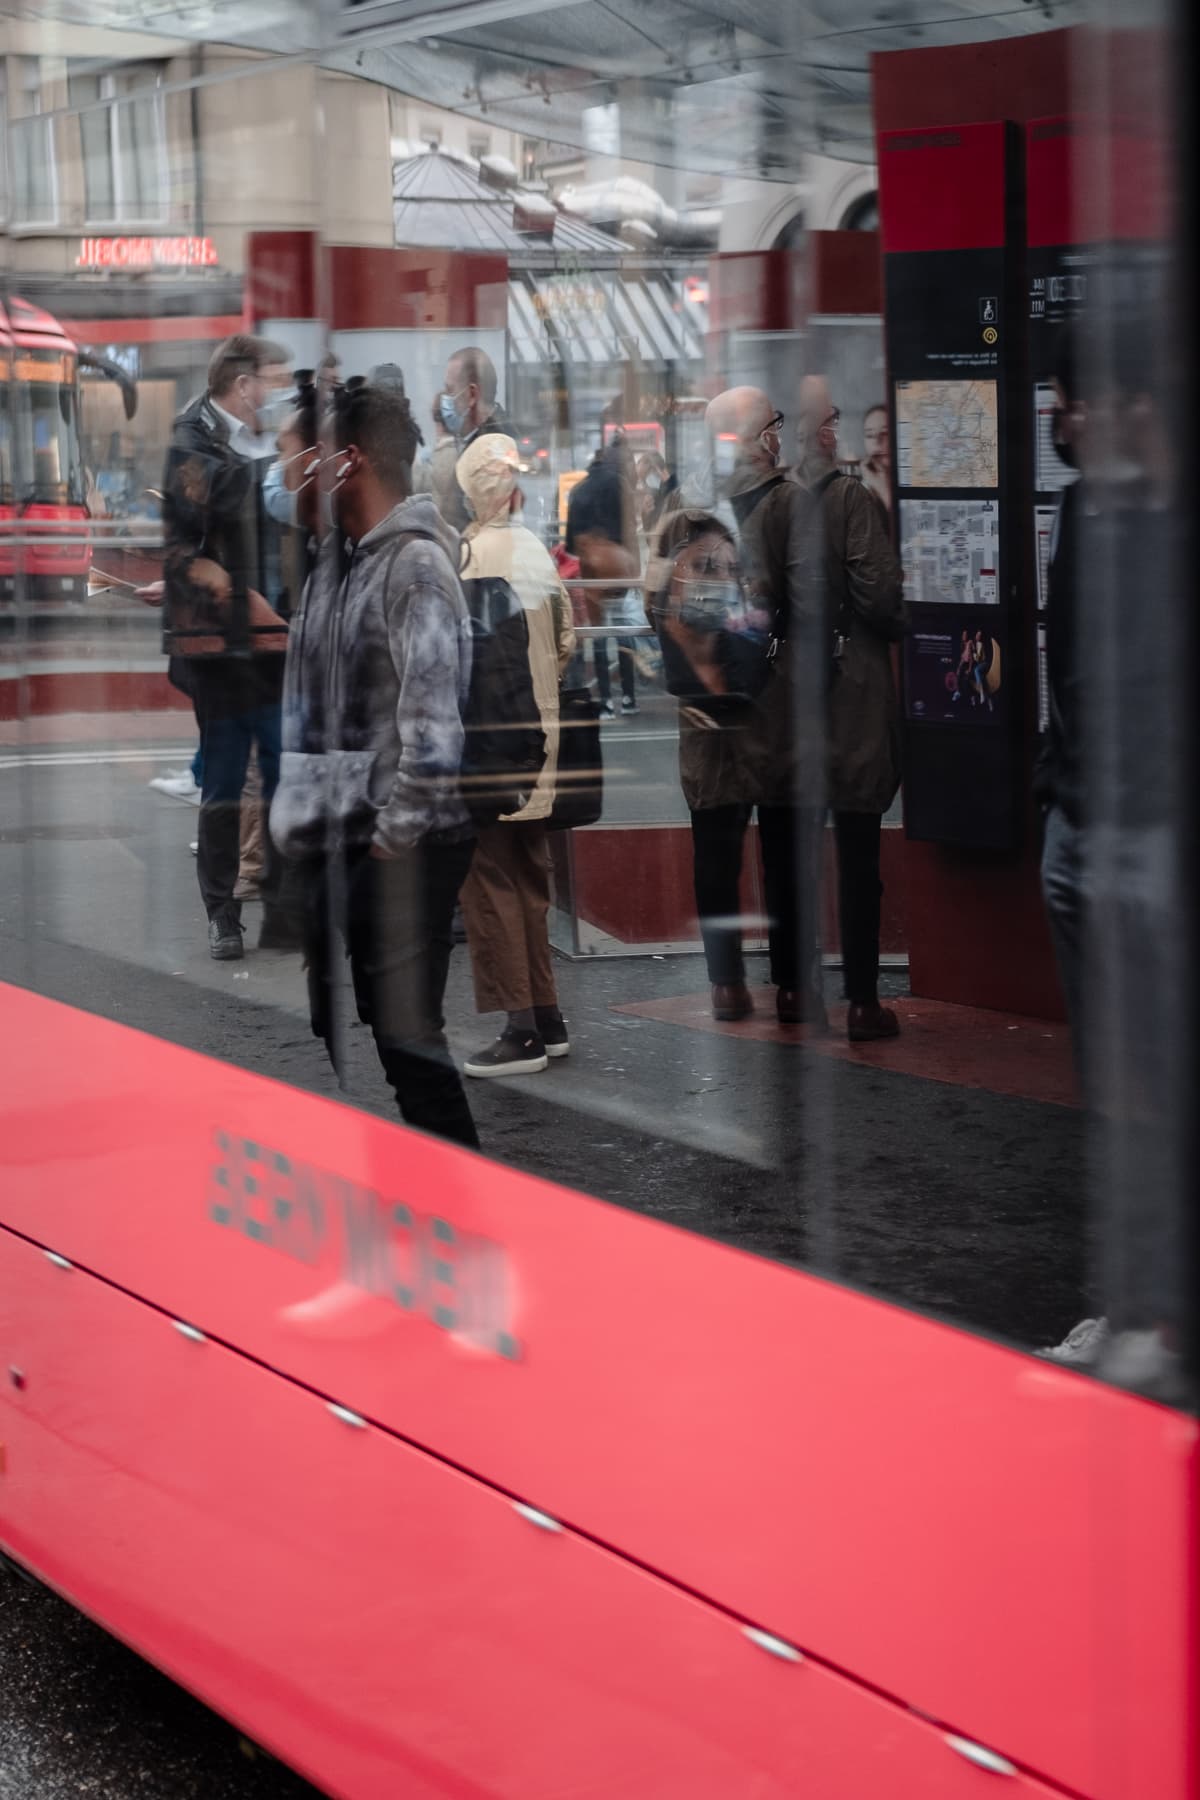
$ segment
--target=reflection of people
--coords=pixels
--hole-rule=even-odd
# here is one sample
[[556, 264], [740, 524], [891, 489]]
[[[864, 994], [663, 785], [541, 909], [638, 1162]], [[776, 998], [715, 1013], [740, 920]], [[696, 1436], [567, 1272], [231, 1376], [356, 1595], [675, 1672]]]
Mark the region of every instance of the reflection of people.
[[[679, 726], [680, 777], [692, 827], [694, 888], [715, 1018], [726, 1021], [745, 1018], [754, 1008], [745, 980], [739, 896], [745, 835], [756, 808], [769, 928], [771, 978], [779, 990], [780, 1021], [798, 1024], [800, 1012], [820, 1023], [814, 1000], [801, 1001], [802, 990], [813, 985], [811, 946], [807, 956], [801, 948], [802, 897], [800, 892], [797, 821], [784, 789], [783, 804], [766, 804], [767, 795], [778, 792], [769, 713], [782, 697], [769, 689], [760, 702], [728, 703], [720, 713], [681, 702]], [[670, 513], [661, 528], [657, 556], [647, 571], [647, 606], [661, 633], [672, 631], [672, 616], [686, 615], [689, 597], [696, 585], [718, 582], [737, 589], [743, 581], [738, 547], [728, 528], [704, 511], [685, 509]], [[818, 828], [814, 817], [803, 842], [809, 848]], [[711, 669], [708, 687], [720, 689], [719, 672]]]
[[338, 964], [327, 894], [345, 890], [344, 933], [359, 1016], [372, 1030], [382, 1066], [406, 1123], [471, 1147], [478, 1142], [464, 1090], [446, 1045], [442, 1007], [451, 951], [453, 909], [472, 856], [474, 833], [458, 788], [470, 670], [470, 625], [456, 570], [458, 545], [427, 496], [408, 496], [417, 432], [405, 399], [367, 384], [340, 393], [326, 427], [334, 521], [308, 588], [287, 661], [285, 768], [270, 814], [271, 837], [300, 868], [306, 893], [305, 934], [312, 1027], [337, 1061], [334, 995]]
[[[773, 674], [760, 705], [766, 750], [752, 789], [766, 874], [771, 973], [779, 1022], [827, 1028], [819, 962], [819, 863], [825, 792], [825, 653], [824, 622], [813, 497], [779, 468], [782, 417], [762, 390], [741, 386], [718, 395], [705, 410], [715, 478], [737, 521], [742, 559], [754, 597], [769, 609], [778, 642]], [[710, 855], [737, 870], [749, 807], [699, 809], [702, 833], [717, 835]], [[738, 1018], [752, 1010], [751, 996], [740, 977], [740, 957], [712, 997], [716, 1017]]]
[[[628, 625], [638, 614], [636, 603], [631, 607], [628, 583], [639, 575], [633, 461], [626, 440], [619, 434], [597, 451], [583, 480], [573, 487], [568, 500], [565, 552], [578, 557], [583, 581], [601, 581], [613, 576], [615, 584], [607, 590], [585, 589], [591, 619], [597, 625]], [[636, 639], [620, 634], [617, 638], [622, 695], [621, 714], [628, 716], [638, 712], [636, 692]], [[594, 666], [602, 721], [613, 719], [608, 638], [600, 637], [593, 641]]]
[[559, 683], [575, 645], [570, 602], [551, 557], [534, 534], [514, 519], [519, 455], [514, 440], [498, 433], [479, 437], [459, 459], [457, 473], [475, 516], [465, 535], [461, 575], [473, 617], [492, 611], [498, 597], [485, 591], [499, 588], [524, 622], [533, 695], [545, 740], [545, 760], [527, 804], [518, 812], [480, 830], [472, 864], [462, 891], [462, 910], [470, 949], [477, 1011], [506, 1013], [505, 1027], [495, 1042], [466, 1061], [465, 1073], [479, 1077], [538, 1072], [569, 1051], [568, 1032], [559, 1008], [548, 934], [551, 870], [547, 825], [553, 802], [558, 753]]
[[[234, 898], [240, 858], [241, 799], [252, 750], [257, 749], [264, 803], [269, 805], [278, 778], [280, 714], [284, 639], [253, 638], [248, 657], [231, 653], [227, 634], [233, 593], [248, 593], [251, 626], [259, 616], [280, 623], [272, 608], [286, 606], [281, 563], [281, 531], [262, 504], [264, 479], [277, 450], [274, 431], [266, 427], [288, 382], [286, 350], [264, 338], [237, 335], [218, 346], [210, 362], [207, 392], [176, 419], [163, 484], [165, 608], [170, 631], [213, 622], [212, 637], [174, 637], [171, 676], [193, 699], [201, 735], [202, 794], [198, 833], [197, 874], [209, 921], [210, 953], [221, 961], [243, 956], [240, 903]], [[264, 931], [274, 932], [279, 870], [277, 860], [268, 849], [263, 881]], [[256, 595], [265, 596], [266, 608], [256, 612]]]
[[899, 788], [901, 767], [898, 699], [892, 670], [891, 644], [903, 638], [909, 623], [900, 571], [879, 507], [860, 482], [839, 474], [836, 464], [837, 414], [824, 379], [810, 375], [802, 384], [798, 438], [804, 453], [794, 473], [818, 499], [823, 532], [825, 607], [832, 634], [832, 667], [827, 697], [828, 799], [833, 814], [838, 867], [839, 916], [849, 1039], [858, 1042], [894, 1037], [900, 1032], [896, 1012], [880, 1004], [878, 991], [882, 892], [881, 869], [882, 818]]
[[[441, 421], [455, 445], [457, 456], [479, 436], [491, 432], [508, 433], [508, 420], [498, 402], [498, 382], [495, 366], [486, 352], [478, 346], [468, 346], [453, 352], [446, 366], [443, 389], [436, 401]], [[445, 491], [443, 517], [455, 529], [461, 532], [469, 522], [470, 514], [461, 490], [455, 482]]]
[[959, 702], [964, 695], [970, 695], [974, 663], [973, 645], [969, 629], [963, 628], [961, 635], [961, 648], [956, 674], [956, 681], [952, 697], [954, 703]]
[[890, 420], [887, 407], [880, 403], [870, 408], [865, 415], [863, 425], [864, 455], [862, 482], [880, 509], [885, 526], [890, 537], [892, 528], [891, 447]]
[[640, 457], [637, 463], [637, 479], [640, 527], [648, 542], [652, 542], [655, 533], [665, 514], [680, 504], [680, 485], [663, 455], [655, 450]]
[[1080, 480], [1062, 491], [1053, 532], [1047, 586], [1048, 728], [1040, 744], [1034, 787], [1044, 813], [1042, 880], [1084, 1100], [1096, 1139], [1095, 1168], [1104, 1170], [1097, 1282], [1105, 1316], [1082, 1320], [1049, 1355], [1170, 1403], [1194, 1402], [1195, 1346], [1185, 1343], [1184, 1254], [1195, 1171], [1177, 1124], [1190, 1102], [1182, 1047], [1194, 1031], [1182, 929], [1195, 899], [1185, 893], [1177, 843], [1183, 699], [1175, 694], [1187, 608], [1179, 582], [1179, 524], [1153, 346], [1141, 320], [1117, 317], [1102, 357], [1082, 354], [1077, 326], [1063, 328], [1055, 364], [1059, 453], [1080, 471]]

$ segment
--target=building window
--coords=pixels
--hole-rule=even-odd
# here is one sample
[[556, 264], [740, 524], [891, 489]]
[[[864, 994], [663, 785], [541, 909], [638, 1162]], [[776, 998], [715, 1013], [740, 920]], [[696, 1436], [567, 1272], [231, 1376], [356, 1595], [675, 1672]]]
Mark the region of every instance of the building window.
[[69, 86], [72, 105], [86, 108], [78, 115], [84, 168], [86, 215], [89, 224], [163, 223], [170, 217], [170, 181], [166, 137], [166, 111], [164, 97], [158, 92], [163, 76], [158, 65], [141, 65], [114, 73], [72, 75]]
[[35, 57], [20, 58], [21, 91], [19, 97], [20, 115], [12, 120], [10, 128], [12, 196], [11, 211], [13, 223], [26, 226], [53, 225], [57, 220], [57, 171], [55, 161], [54, 121], [44, 114], [40, 60]]
[[468, 139], [468, 154], [476, 160], [480, 160], [489, 155], [491, 148], [491, 142], [489, 134], [471, 134]]
[[0, 56], [0, 221], [8, 221], [10, 211], [9, 169], [8, 160], [8, 119], [5, 60]]
[[839, 229], [857, 231], [878, 231], [880, 220], [877, 192], [872, 191], [853, 202], [844, 215], [840, 223]]

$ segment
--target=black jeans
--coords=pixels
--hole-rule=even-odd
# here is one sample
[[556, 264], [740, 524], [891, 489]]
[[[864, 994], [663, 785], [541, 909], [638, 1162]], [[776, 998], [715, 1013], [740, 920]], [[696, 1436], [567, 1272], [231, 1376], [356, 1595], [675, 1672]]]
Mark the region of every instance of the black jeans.
[[882, 815], [874, 813], [836, 812], [834, 818], [838, 866], [838, 898], [845, 995], [852, 1005], [872, 1006], [878, 1003], [878, 990], [882, 884], [880, 874]]
[[[241, 799], [253, 745], [257, 745], [264, 806], [267, 813], [279, 780], [281, 725], [281, 704], [276, 701], [233, 711], [209, 699], [202, 689], [196, 700], [196, 714], [201, 734], [202, 790], [198, 835], [197, 871], [202, 896], [209, 919], [232, 902], [240, 860]], [[266, 830], [264, 834], [264, 875], [261, 887], [264, 901], [268, 908], [278, 903], [283, 866]]]
[[[810, 809], [759, 806], [757, 812], [767, 912], [771, 981], [780, 988], [799, 991], [820, 989], [819, 942], [819, 855], [823, 817]], [[692, 811], [695, 893], [709, 979], [715, 985], [737, 984], [744, 980], [739, 891], [745, 834], [753, 808], [735, 804]]]
[[[632, 701], [636, 699], [636, 669], [635, 652], [636, 640], [628, 637], [617, 637], [619, 670], [623, 696]], [[593, 641], [594, 663], [598, 693], [601, 704], [609, 703], [611, 694], [611, 681], [608, 657], [610, 639], [598, 638]]]
[[[471, 863], [474, 840], [456, 844], [425, 844], [389, 861], [372, 858], [365, 849], [351, 851], [334, 876], [344, 877], [344, 937], [358, 1016], [372, 1031], [382, 1067], [406, 1124], [472, 1148], [478, 1148], [478, 1137], [460, 1076], [450, 1055], [444, 1033], [443, 1001], [453, 941], [452, 922], [458, 895]], [[323, 1040], [336, 1067], [333, 942], [331, 912], [338, 882], [330, 882], [331, 865], [321, 860], [306, 868], [305, 944], [312, 1029]]]

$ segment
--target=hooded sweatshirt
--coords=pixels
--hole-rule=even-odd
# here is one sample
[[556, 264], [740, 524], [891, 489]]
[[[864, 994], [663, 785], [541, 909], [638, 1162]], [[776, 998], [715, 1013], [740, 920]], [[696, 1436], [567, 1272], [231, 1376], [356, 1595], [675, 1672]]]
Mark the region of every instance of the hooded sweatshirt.
[[515, 441], [498, 433], [476, 438], [459, 458], [455, 475], [476, 516], [464, 534], [463, 580], [470, 592], [472, 582], [505, 583], [526, 618], [531, 683], [546, 744], [545, 759], [532, 794], [521, 811], [506, 816], [507, 822], [545, 820], [552, 810], [558, 757], [560, 679], [576, 644], [570, 599], [548, 551], [531, 531], [512, 518], [509, 508], [517, 480], [519, 456]]
[[471, 662], [470, 623], [457, 573], [458, 535], [443, 523], [430, 496], [416, 495], [400, 503], [353, 547], [330, 532], [290, 634], [285, 683], [281, 774], [269, 817], [272, 839], [283, 854], [295, 860], [373, 844], [393, 857], [428, 840], [451, 842], [472, 836], [472, 827], [458, 790]]

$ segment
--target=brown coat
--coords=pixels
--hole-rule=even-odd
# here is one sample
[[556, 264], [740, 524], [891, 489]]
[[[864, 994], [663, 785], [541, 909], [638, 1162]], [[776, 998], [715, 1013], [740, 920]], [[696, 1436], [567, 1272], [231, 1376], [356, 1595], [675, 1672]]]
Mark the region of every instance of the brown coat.
[[884, 813], [893, 801], [901, 780], [899, 710], [890, 646], [904, 637], [910, 626], [901, 569], [874, 498], [858, 480], [834, 474], [831, 465], [807, 464], [799, 472], [811, 491], [819, 492], [822, 523], [825, 601], [832, 626], [846, 636], [840, 668], [830, 687], [827, 708], [828, 803], [834, 811]]

